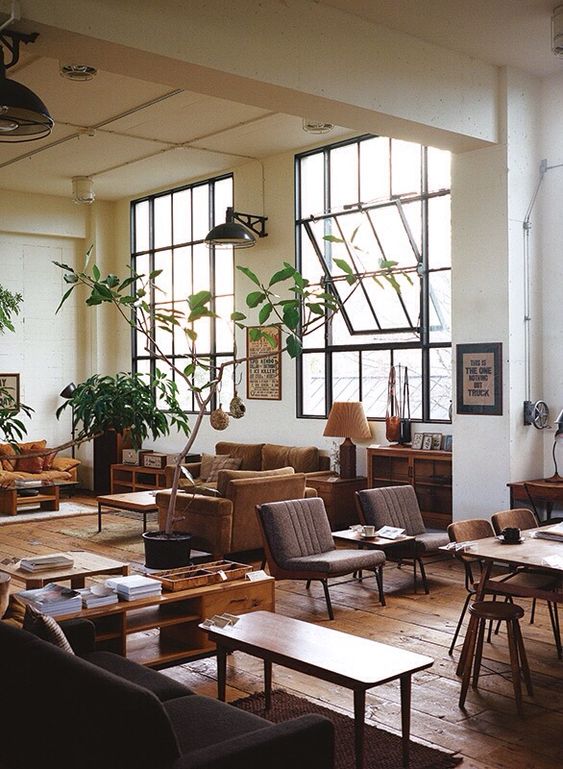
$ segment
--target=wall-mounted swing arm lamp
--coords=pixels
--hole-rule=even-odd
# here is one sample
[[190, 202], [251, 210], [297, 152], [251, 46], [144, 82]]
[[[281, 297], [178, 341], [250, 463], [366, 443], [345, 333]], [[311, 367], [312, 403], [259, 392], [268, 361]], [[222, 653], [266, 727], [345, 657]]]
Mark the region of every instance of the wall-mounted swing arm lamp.
[[552, 456], [555, 470], [554, 475], [544, 480], [554, 483], [563, 483], [563, 477], [558, 474], [558, 466], [556, 456], [557, 446], [558, 442], [563, 443], [563, 411], [562, 409], [555, 421], [554, 426], [556, 430], [553, 443]]
[[[1, 29], [0, 37], [0, 142], [23, 142], [44, 138], [50, 134], [54, 126], [54, 122], [45, 105], [35, 93], [25, 86], [6, 77], [6, 70], [18, 63], [20, 43], [33, 43], [38, 36], [37, 33], [27, 34]], [[11, 60], [6, 63], [4, 59], [5, 48], [11, 53]]]
[[208, 246], [223, 247], [246, 248], [254, 246], [256, 242], [256, 236], [262, 238], [267, 236], [266, 227], [267, 217], [234, 211], [233, 207], [228, 207], [226, 211], [226, 222], [212, 228], [205, 238], [205, 242]]

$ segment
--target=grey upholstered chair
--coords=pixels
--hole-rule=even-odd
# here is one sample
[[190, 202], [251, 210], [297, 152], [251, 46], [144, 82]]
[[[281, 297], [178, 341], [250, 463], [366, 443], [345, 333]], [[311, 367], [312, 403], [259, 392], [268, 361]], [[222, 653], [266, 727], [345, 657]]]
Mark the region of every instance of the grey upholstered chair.
[[387, 549], [389, 559], [413, 563], [415, 585], [416, 587], [416, 566], [419, 566], [425, 592], [430, 593], [422, 558], [428, 555], [437, 554], [439, 547], [449, 544], [447, 532], [431, 532], [426, 530], [420, 510], [414, 488], [408, 485], [367, 489], [356, 492], [356, 499], [359, 516], [362, 523], [375, 526], [377, 530], [386, 525], [403, 528], [407, 535], [417, 537], [414, 546], [410, 543], [396, 545]]
[[323, 586], [329, 617], [334, 618], [328, 587], [328, 578], [341, 576], [363, 570], [374, 571], [377, 581], [380, 603], [384, 605], [382, 568], [385, 561], [385, 554], [378, 550], [365, 551], [336, 549], [332, 535], [328, 518], [322, 498], [310, 498], [267, 503], [256, 507], [263, 538], [266, 557], [271, 575], [278, 579], [295, 579], [306, 580], [308, 589], [312, 580], [320, 580]]

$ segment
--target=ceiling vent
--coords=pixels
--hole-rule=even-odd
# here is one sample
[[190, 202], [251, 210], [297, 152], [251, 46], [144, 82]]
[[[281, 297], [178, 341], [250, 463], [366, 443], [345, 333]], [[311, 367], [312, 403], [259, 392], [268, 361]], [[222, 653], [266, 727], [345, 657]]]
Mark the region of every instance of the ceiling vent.
[[81, 64], [61, 64], [59, 66], [60, 75], [65, 78], [70, 80], [79, 82], [92, 80], [97, 75], [97, 69], [93, 66]]
[[326, 122], [311, 120], [307, 119], [303, 119], [302, 127], [305, 132], [313, 134], [324, 134], [328, 133], [334, 129], [334, 124]]

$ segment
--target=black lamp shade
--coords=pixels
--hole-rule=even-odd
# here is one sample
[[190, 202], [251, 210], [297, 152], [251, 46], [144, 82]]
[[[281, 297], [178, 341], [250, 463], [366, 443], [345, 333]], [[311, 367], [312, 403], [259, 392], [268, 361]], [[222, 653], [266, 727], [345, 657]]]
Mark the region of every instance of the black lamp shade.
[[46, 107], [36, 94], [25, 86], [15, 81], [8, 79], [0, 71], [0, 142], [21, 142], [39, 139], [49, 135], [53, 128], [54, 122]]
[[74, 382], [70, 382], [60, 393], [60, 397], [67, 399], [71, 398], [77, 388]]
[[208, 246], [223, 247], [247, 248], [255, 245], [256, 241], [254, 235], [240, 223], [227, 221], [212, 228], [205, 238], [205, 242]]

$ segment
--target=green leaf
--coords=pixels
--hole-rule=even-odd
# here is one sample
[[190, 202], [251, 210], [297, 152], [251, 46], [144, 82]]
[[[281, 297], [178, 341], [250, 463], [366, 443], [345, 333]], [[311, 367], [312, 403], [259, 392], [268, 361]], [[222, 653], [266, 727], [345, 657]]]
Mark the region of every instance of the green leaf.
[[86, 304], [89, 306], [94, 306], [99, 305], [103, 303], [103, 299], [100, 298], [99, 295], [92, 293], [91, 296], [86, 299]]
[[68, 298], [74, 289], [76, 285], [72, 285], [65, 293], [62, 298], [56, 310], [55, 314], [57, 314], [61, 308], [64, 303]]
[[163, 271], [162, 269], [158, 269], [150, 272], [149, 276], [149, 280], [155, 280]]
[[266, 298], [264, 292], [258, 291], [260, 292], [252, 292], [246, 296], [246, 304], [251, 308], [255, 308]]
[[244, 320], [248, 317], [246, 315], [240, 312], [234, 311], [236, 312], [231, 313], [230, 318], [230, 319], [234, 321], [239, 321]]
[[72, 267], [64, 263], [56, 262], [58, 261], [53, 261], [53, 264], [69, 272], [74, 273], [75, 271]]
[[393, 260], [388, 260], [384, 258], [379, 259], [379, 264], [382, 270], [383, 269], [390, 269], [398, 265], [398, 262]]
[[340, 243], [344, 243], [344, 240], [342, 238], [332, 235], [328, 234], [323, 236], [323, 240], [327, 241], [328, 242]]
[[301, 354], [302, 350], [302, 345], [299, 339], [295, 335], [290, 335], [287, 339], [287, 351], [291, 358], [296, 358]]
[[192, 295], [188, 296], [188, 303], [189, 307], [193, 310], [200, 307], [209, 302], [212, 296], [210, 291], [203, 290]]
[[295, 272], [295, 268], [290, 266], [283, 269], [275, 273], [271, 278], [268, 285], [271, 286], [277, 283], [284, 281], [293, 276]]
[[197, 339], [197, 332], [190, 328], [185, 328], [184, 331], [185, 335], [194, 343]]
[[134, 283], [137, 278], [137, 276], [131, 276], [121, 281], [123, 282], [119, 285], [118, 290], [120, 292], [122, 291], [133, 283]]
[[113, 295], [110, 289], [103, 283], [99, 283], [97, 282], [94, 287], [93, 292], [97, 292], [97, 293], [103, 300], [110, 301], [113, 299]]
[[104, 282], [109, 288], [113, 288], [119, 285], [119, 279], [116, 275], [112, 274], [110, 274], [105, 278]]
[[284, 323], [289, 329], [294, 330], [296, 329], [299, 323], [299, 313], [297, 308], [290, 306], [284, 307], [283, 319]]
[[64, 281], [68, 284], [76, 284], [78, 281], [78, 277], [76, 274], [72, 273], [70, 274], [65, 274], [63, 277]]
[[345, 260], [341, 259], [336, 259], [336, 257], [333, 261], [342, 271], [349, 275], [353, 275], [353, 270], [352, 268]]
[[191, 377], [194, 373], [196, 369], [196, 365], [194, 363], [190, 363], [183, 369], [183, 373], [187, 378]]
[[99, 269], [97, 265], [95, 263], [92, 267], [92, 275], [95, 282], [97, 282], [100, 280], [101, 274]]
[[384, 286], [380, 280], [375, 276], [373, 276], [372, 275], [373, 279], [379, 287], [384, 288]]
[[262, 338], [264, 332], [262, 332], [260, 328], [252, 327], [250, 328], [249, 329], [249, 336], [250, 340], [255, 342]]
[[266, 303], [261, 309], [259, 313], [259, 323], [264, 324], [268, 319], [271, 314], [273, 307], [271, 303]]
[[358, 232], [361, 226], [361, 224], [354, 229], [352, 234], [350, 238], [350, 242], [353, 244], [357, 235]]
[[311, 311], [312, 312], [318, 315], [323, 316], [324, 314], [324, 309], [323, 305], [316, 303], [306, 303], [306, 305]]
[[237, 266], [237, 269], [245, 275], [254, 283], [259, 286], [261, 285], [259, 280], [255, 274], [248, 268], [244, 266]]

